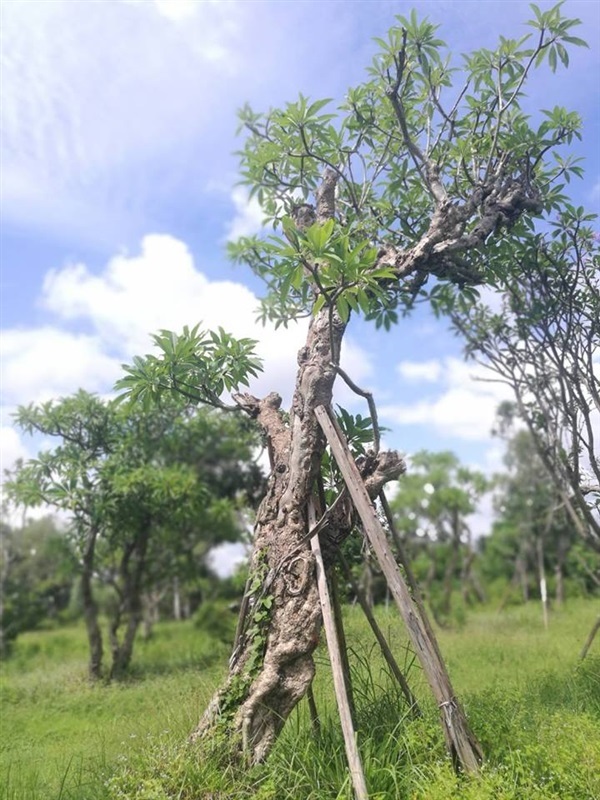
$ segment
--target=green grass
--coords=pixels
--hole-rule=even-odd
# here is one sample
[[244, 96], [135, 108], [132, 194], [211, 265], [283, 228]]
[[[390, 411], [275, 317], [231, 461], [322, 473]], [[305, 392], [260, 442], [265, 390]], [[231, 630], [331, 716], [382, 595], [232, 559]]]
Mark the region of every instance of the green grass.
[[0, 798], [59, 798], [64, 777], [62, 797], [103, 797], [97, 778], [125, 752], [159, 736], [163, 731], [191, 727], [224, 671], [228, 649], [223, 645], [201, 635], [189, 622], [159, 626], [157, 635], [148, 642], [138, 641], [132, 675], [126, 682], [94, 686], [87, 681], [87, 655], [84, 631], [79, 627], [26, 634], [20, 638], [10, 659], [3, 667], [0, 688], [2, 707], [2, 725]]
[[[194, 751], [184, 742], [226, 669], [227, 649], [187, 623], [162, 623], [151, 641], [137, 643], [134, 672], [125, 683], [93, 687], [86, 682], [86, 642], [80, 627], [24, 634], [3, 670], [1, 681], [2, 716], [0, 800], [266, 800], [344, 800], [351, 797], [340, 730], [337, 722], [325, 649], [320, 647], [315, 695], [323, 723], [320, 738], [311, 732], [304, 702], [293, 714], [267, 765], [242, 771]], [[359, 741], [372, 799], [487, 800], [600, 800], [600, 642], [596, 642], [583, 667], [576, 657], [598, 610], [592, 601], [573, 601], [551, 616], [549, 631], [544, 631], [538, 607], [512, 608], [500, 615], [486, 610], [471, 614], [463, 629], [438, 633], [456, 689], [487, 755], [480, 778], [455, 777], [446, 757], [435, 708], [417, 666], [413, 662], [396, 611], [380, 609], [378, 617], [401, 664], [410, 669], [410, 681], [424, 706], [424, 718], [410, 721], [358, 608], [347, 609], [347, 640], [353, 643], [353, 676], [359, 711]]]

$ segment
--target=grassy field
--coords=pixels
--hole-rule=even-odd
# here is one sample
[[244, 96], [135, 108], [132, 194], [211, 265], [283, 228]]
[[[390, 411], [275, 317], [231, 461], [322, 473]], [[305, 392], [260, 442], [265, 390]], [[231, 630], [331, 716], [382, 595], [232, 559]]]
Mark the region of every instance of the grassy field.
[[[2, 719], [0, 800], [251, 800], [341, 800], [351, 797], [325, 650], [320, 646], [315, 694], [323, 725], [318, 738], [311, 731], [304, 702], [294, 713], [267, 765], [240, 771], [192, 751], [185, 741], [225, 669], [229, 649], [186, 622], [159, 624], [152, 640], [138, 643], [133, 674], [125, 683], [91, 687], [86, 680], [86, 646], [81, 627], [31, 633], [21, 637], [10, 660], [3, 665], [1, 683]], [[462, 630], [440, 632], [440, 643], [457, 690], [487, 756], [480, 778], [455, 777], [446, 757], [436, 714], [393, 609], [379, 611], [380, 622], [424, 707], [423, 719], [410, 720], [357, 607], [346, 610], [348, 641], [353, 643], [353, 677], [359, 717], [359, 743], [373, 800], [412, 798], [426, 800], [600, 800], [600, 642], [596, 642], [584, 665], [578, 665], [577, 654], [599, 609], [592, 601], [573, 601], [551, 616], [549, 631], [544, 631], [537, 606], [471, 613]]]

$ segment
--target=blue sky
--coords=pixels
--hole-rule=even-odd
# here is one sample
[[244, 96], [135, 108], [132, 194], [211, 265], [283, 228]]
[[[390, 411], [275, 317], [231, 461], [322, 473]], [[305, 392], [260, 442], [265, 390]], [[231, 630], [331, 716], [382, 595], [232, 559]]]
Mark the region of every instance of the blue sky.
[[[19, 456], [33, 455], [33, 445], [11, 429], [10, 413], [17, 404], [68, 394], [80, 387], [105, 394], [120, 373], [120, 363], [149, 348], [149, 333], [160, 327], [178, 328], [201, 321], [260, 339], [267, 371], [253, 388], [258, 395], [275, 388], [289, 399], [297, 351], [305, 330], [273, 331], [255, 326], [255, 312], [260, 285], [250, 274], [227, 263], [223, 246], [228, 236], [255, 231], [261, 214], [236, 183], [236, 111], [246, 100], [259, 111], [294, 98], [299, 94], [342, 99], [346, 88], [362, 80], [376, 48], [371, 38], [384, 35], [397, 14], [408, 14], [412, 7], [441, 25], [440, 34], [456, 53], [494, 44], [498, 35], [520, 36], [531, 13], [527, 4], [518, 0], [412, 2], [313, 2], [194, 0], [5, 0], [2, 6], [2, 450], [4, 468]], [[473, 368], [462, 363], [460, 342], [449, 335], [445, 326], [423, 310], [386, 335], [360, 324], [351, 327], [343, 363], [354, 378], [377, 394], [388, 444], [408, 452], [421, 448], [454, 450], [465, 462], [489, 471], [499, 464], [500, 447], [489, 435], [494, 409], [503, 394], [496, 386], [472, 381]], [[553, 75], [543, 70], [529, 86], [532, 108], [563, 104], [583, 115], [585, 140], [576, 150], [586, 158], [586, 178], [573, 187], [574, 200], [595, 210], [600, 196], [599, 53], [600, 5], [596, 0], [566, 0], [563, 12], [584, 22], [578, 33], [590, 42], [590, 50], [573, 50], [570, 69]], [[342, 390], [338, 398], [356, 411], [361, 407]]]

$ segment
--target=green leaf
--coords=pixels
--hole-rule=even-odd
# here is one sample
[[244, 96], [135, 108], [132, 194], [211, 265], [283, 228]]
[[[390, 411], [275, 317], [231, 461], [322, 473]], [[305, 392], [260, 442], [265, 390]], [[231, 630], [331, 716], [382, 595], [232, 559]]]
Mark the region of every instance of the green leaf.
[[346, 323], [348, 321], [350, 314], [350, 308], [344, 296], [342, 295], [336, 299], [336, 309], [342, 321], [342, 322]]
[[320, 294], [317, 298], [313, 306], [312, 310], [313, 316], [316, 316], [318, 312], [322, 309], [325, 304], [326, 300], [324, 295]]

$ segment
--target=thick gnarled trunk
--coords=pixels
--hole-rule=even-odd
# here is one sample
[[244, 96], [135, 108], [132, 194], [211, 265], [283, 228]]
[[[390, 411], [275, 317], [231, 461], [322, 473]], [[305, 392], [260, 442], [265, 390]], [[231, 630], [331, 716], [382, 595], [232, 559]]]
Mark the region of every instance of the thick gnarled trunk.
[[257, 420], [269, 437], [272, 471], [266, 495], [258, 511], [251, 565], [250, 607], [230, 664], [230, 673], [225, 684], [215, 695], [193, 736], [198, 739], [219, 725], [225, 727], [235, 748], [244, 752], [253, 763], [265, 758], [288, 716], [307, 690], [314, 676], [313, 653], [319, 641], [321, 618], [312, 552], [307, 534], [307, 507], [319, 469], [324, 446], [324, 439], [313, 413], [315, 406], [330, 403], [335, 373], [331, 363], [337, 359], [344, 325], [336, 319], [330, 332], [329, 312], [323, 311], [312, 320], [306, 345], [299, 353], [299, 374], [288, 426], [279, 410], [280, 398], [273, 394], [260, 402], [246, 395], [237, 399]]
[[[314, 561], [308, 533], [308, 506], [317, 482], [325, 441], [314, 413], [316, 407], [330, 404], [341, 340], [345, 326], [338, 318], [330, 319], [329, 311], [322, 311], [312, 320], [306, 345], [299, 353], [299, 375], [288, 425], [280, 411], [280, 398], [275, 393], [260, 401], [247, 395], [237, 397], [237, 402], [255, 417], [268, 436], [272, 468], [267, 493], [258, 510], [247, 594], [248, 603], [236, 636], [236, 646], [230, 662], [230, 672], [224, 686], [217, 691], [192, 737], [195, 741], [220, 728], [224, 731], [233, 750], [256, 764], [266, 757], [291, 711], [306, 693], [314, 676], [313, 653], [318, 644], [322, 624]], [[329, 512], [320, 534], [326, 566], [333, 565], [340, 542], [352, 531], [354, 517], [350, 500], [346, 495]], [[365, 484], [371, 497], [376, 498], [386, 481], [397, 478], [405, 468], [401, 458], [394, 452], [383, 453], [363, 464]]]

